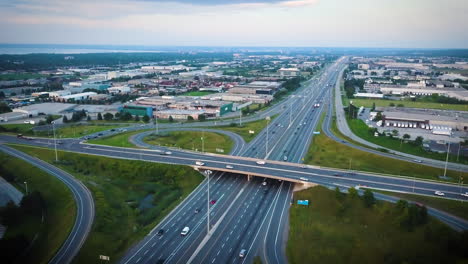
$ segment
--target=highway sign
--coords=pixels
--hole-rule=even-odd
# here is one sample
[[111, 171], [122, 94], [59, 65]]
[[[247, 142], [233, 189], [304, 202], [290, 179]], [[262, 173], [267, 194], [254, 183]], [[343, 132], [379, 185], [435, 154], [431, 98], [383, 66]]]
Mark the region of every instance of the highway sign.
[[249, 130], [250, 135], [251, 134], [254, 134], [256, 132], [252, 130]]
[[308, 206], [309, 205], [309, 201], [307, 200], [298, 200], [297, 203], [299, 205], [307, 205]]
[[316, 135], [320, 134], [320, 131], [315, 131], [312, 133]]

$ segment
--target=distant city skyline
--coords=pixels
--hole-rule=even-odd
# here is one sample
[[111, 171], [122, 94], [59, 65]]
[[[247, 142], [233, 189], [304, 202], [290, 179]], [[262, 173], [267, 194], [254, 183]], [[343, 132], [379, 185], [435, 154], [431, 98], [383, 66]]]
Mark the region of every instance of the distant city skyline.
[[8, 0], [0, 2], [1, 43], [36, 44], [136, 45], [157, 46], [211, 46], [326, 47], [370, 47], [393, 48], [468, 48], [468, 24], [465, 19], [468, 12], [468, 2], [464, 0], [449, 0], [445, 1], [433, 0], [357, 0], [353, 1], [337, 0], [200, 0], [157, 1], [145, 0], [60, 1], [56, 0]]

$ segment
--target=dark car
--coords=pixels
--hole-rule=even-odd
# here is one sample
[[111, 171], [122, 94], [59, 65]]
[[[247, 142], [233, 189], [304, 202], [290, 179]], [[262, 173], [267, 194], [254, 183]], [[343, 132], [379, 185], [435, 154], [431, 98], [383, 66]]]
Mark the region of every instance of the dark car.
[[200, 211], [201, 210], [197, 208], [196, 210], [195, 208], [195, 214], [198, 214]]
[[214, 205], [216, 202], [216, 200], [211, 200], [210, 203], [212, 205]]
[[157, 236], [162, 236], [164, 234], [164, 230], [162, 229], [161, 229], [157, 232]]

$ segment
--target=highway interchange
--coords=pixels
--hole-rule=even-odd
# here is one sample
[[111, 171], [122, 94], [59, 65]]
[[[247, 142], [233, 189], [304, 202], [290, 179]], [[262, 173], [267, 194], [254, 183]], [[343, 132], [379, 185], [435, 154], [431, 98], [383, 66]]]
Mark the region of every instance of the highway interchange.
[[[62, 150], [127, 159], [133, 159], [174, 164], [190, 165], [203, 172], [207, 170], [213, 171], [210, 177], [210, 200], [216, 200], [210, 207], [210, 233], [207, 237], [206, 215], [207, 209], [207, 180], [203, 181], [183, 202], [164, 219], [143, 240], [128, 251], [120, 263], [251, 263], [254, 256], [259, 255], [269, 263], [286, 263], [284, 244], [289, 204], [292, 196], [293, 182], [305, 183], [312, 182], [333, 188], [337, 186], [346, 189], [352, 186], [366, 186], [372, 188], [433, 195], [436, 190], [443, 191], [448, 198], [467, 200], [459, 194], [467, 192], [466, 187], [437, 182], [423, 181], [412, 178], [397, 178], [367, 173], [355, 172], [299, 165], [307, 151], [324, 105], [332, 102], [331, 91], [344, 64], [338, 62], [328, 68], [318, 80], [310, 82], [287, 100], [273, 107], [267, 112], [261, 114], [262, 118], [278, 113], [277, 117], [248, 145], [239, 137], [230, 156], [175, 150], [171, 150], [172, 155], [161, 155], [166, 149], [155, 147], [151, 150], [139, 149], [131, 149], [83, 144], [76, 140], [63, 140], [58, 148]], [[429, 213], [441, 219], [456, 229], [468, 229], [468, 222], [429, 208]], [[0, 141], [25, 144], [24, 140], [0, 135]], [[332, 133], [328, 130], [331, 118], [331, 104], [323, 126], [326, 134]], [[25, 143], [40, 146], [52, 147], [49, 141], [33, 140]], [[189, 226], [191, 230], [186, 237], [180, 236], [180, 232], [184, 226]], [[135, 143], [141, 144], [145, 133], [132, 138]], [[247, 249], [247, 255], [243, 258], [238, 257], [240, 249]], [[382, 195], [375, 195], [382, 199], [395, 201], [395, 198]], [[266, 165], [258, 165], [257, 160], [266, 158]], [[245, 174], [259, 176], [248, 180]], [[204, 162], [204, 166], [195, 165], [196, 161]], [[164, 229], [164, 234], [160, 237], [157, 232]], [[320, 103], [320, 107], [312, 107], [316, 103]], [[336, 141], [343, 141], [335, 137]]]

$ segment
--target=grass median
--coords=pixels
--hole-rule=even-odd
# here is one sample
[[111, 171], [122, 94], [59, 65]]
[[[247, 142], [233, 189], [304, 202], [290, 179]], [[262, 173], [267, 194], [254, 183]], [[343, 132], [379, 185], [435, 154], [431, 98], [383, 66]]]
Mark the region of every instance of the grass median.
[[[237, 125], [239, 124], [234, 123], [232, 123], [236, 125], [232, 125], [227, 127], [219, 127], [216, 129], [219, 129], [233, 132], [238, 134], [244, 138], [244, 139], [247, 143], [254, 139], [266, 126], [268, 121], [264, 120], [258, 120], [251, 122], [245, 123], [241, 126]], [[274, 116], [271, 116], [270, 124], [273, 119], [277, 117], [279, 115], [273, 115]], [[253, 133], [249, 132], [253, 131]]]
[[[57, 138], [78, 138], [86, 135], [95, 133], [100, 132], [106, 130], [118, 128], [123, 126], [115, 125], [94, 125], [74, 124], [70, 124], [56, 129], [55, 133]], [[22, 134], [28, 136], [48, 137], [51, 138], [53, 137], [53, 130], [47, 131], [33, 131], [34, 125], [28, 124], [8, 124], [4, 125], [0, 125], [0, 132], [15, 134]]]
[[111, 262], [117, 262], [130, 246], [142, 238], [178, 204], [199, 185], [203, 178], [200, 174], [189, 167], [130, 160], [125, 160], [65, 152], [59, 152], [59, 163], [54, 163], [54, 152], [47, 149], [16, 145], [15, 148], [51, 163], [67, 171], [83, 182], [92, 192], [96, 208], [96, 217], [90, 234], [82, 249], [74, 261], [76, 263], [97, 263], [100, 254], [110, 256]]
[[[170, 147], [179, 147], [183, 149], [198, 151], [202, 151], [203, 148], [205, 152], [216, 153], [220, 153], [229, 154], [233, 146], [232, 140], [227, 136], [222, 134], [210, 132], [194, 131], [172, 131], [165, 133], [161, 133], [158, 135], [152, 134], [144, 138], [144, 141], [149, 144]], [[201, 138], [205, 138], [202, 142]]]
[[368, 207], [362, 198], [354, 195], [340, 193], [318, 186], [294, 194], [294, 200], [309, 200], [309, 206], [293, 204], [290, 210], [290, 222], [289, 237], [286, 249], [289, 263], [293, 264], [300, 263], [432, 263], [466, 263], [468, 255], [468, 236], [459, 234], [437, 220], [433, 218], [425, 216], [422, 208], [402, 204], [398, 205], [379, 201]]
[[15, 227], [7, 230], [5, 235], [5, 239], [17, 235], [24, 234], [31, 242], [35, 235], [38, 235], [31, 248], [24, 256], [20, 257], [16, 263], [48, 263], [59, 249], [67, 237], [73, 226], [76, 216], [76, 205], [73, 199], [71, 191], [59, 180], [53, 176], [20, 159], [8, 155], [0, 152], [0, 175], [8, 179], [13, 179], [12, 183], [19, 189], [24, 192], [24, 182], [27, 182], [29, 193], [39, 192], [43, 200], [45, 206], [44, 211], [44, 223], [41, 225], [41, 217], [29, 218]]
[[101, 138], [88, 140], [87, 142], [94, 144], [111, 146], [122, 147], [132, 148], [136, 148], [138, 147], [129, 141], [129, 140], [131, 136], [144, 132], [149, 130], [137, 130], [139, 131], [134, 131], [121, 133], [114, 135]]

